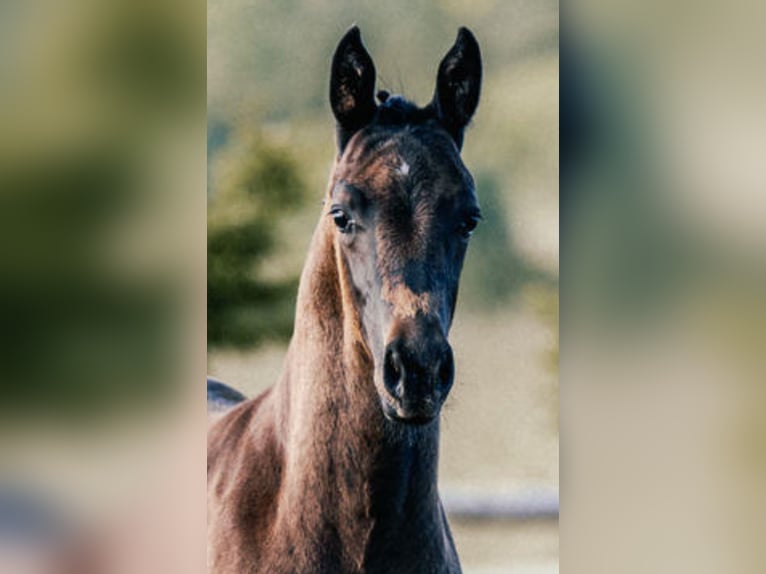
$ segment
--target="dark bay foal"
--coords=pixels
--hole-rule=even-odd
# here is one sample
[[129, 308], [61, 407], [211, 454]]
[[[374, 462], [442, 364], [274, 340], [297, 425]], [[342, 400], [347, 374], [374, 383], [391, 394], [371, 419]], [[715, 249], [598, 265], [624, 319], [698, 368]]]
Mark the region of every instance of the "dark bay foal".
[[439, 67], [434, 99], [422, 109], [400, 97], [380, 92], [375, 103], [375, 66], [355, 26], [340, 40], [332, 64], [330, 101], [337, 123], [338, 156], [300, 282], [294, 331], [280, 381], [257, 398], [245, 401], [217, 381], [209, 389], [209, 400], [219, 408], [231, 407], [210, 429], [208, 441], [208, 565], [214, 573], [389, 573], [460, 573], [458, 559], [437, 490], [439, 412], [454, 379], [453, 355], [447, 339], [454, 312], [460, 273], [469, 237], [480, 217], [473, 182], [459, 155], [464, 131], [478, 104], [481, 79], [481, 56], [475, 37], [464, 27]]

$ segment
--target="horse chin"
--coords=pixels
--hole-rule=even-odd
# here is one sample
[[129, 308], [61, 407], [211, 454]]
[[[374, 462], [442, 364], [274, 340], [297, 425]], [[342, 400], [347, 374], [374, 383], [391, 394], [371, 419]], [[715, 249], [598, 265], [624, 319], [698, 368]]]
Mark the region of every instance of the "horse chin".
[[439, 408], [433, 409], [420, 409], [404, 408], [401, 406], [395, 406], [383, 398], [382, 404], [384, 416], [390, 421], [407, 425], [416, 426], [423, 426], [429, 424], [439, 417]]

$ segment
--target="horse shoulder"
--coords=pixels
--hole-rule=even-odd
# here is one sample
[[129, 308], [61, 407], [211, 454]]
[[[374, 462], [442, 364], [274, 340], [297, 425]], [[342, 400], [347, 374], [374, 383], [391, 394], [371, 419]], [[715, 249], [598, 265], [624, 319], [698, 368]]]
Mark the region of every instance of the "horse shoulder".
[[208, 532], [209, 538], [208, 557], [209, 569], [218, 573], [256, 571], [258, 558], [263, 552], [262, 543], [268, 539], [275, 514], [277, 496], [280, 487], [282, 468], [282, 454], [276, 431], [275, 418], [272, 406], [273, 392], [269, 389], [254, 399], [243, 402], [232, 408], [212, 424], [208, 432]]

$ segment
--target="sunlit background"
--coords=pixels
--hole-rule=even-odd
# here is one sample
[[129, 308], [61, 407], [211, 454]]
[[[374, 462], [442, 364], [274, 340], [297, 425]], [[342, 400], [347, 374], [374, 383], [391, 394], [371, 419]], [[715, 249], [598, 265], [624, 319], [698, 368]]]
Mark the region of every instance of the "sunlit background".
[[480, 42], [485, 65], [482, 100], [464, 144], [464, 159], [474, 176], [485, 220], [472, 239], [462, 278], [456, 320], [451, 336], [457, 363], [456, 383], [443, 415], [440, 484], [466, 573], [558, 571], [557, 485], [558, 479], [558, 3], [545, 1], [407, 2], [400, 0], [362, 6], [357, 2], [270, 2], [259, 0], [209, 0], [208, 5], [208, 372], [252, 396], [277, 381], [291, 330], [297, 281], [317, 220], [335, 153], [334, 122], [328, 102], [330, 60], [338, 39], [356, 22], [378, 70], [378, 88], [400, 93], [422, 105], [433, 95], [437, 65], [454, 41], [458, 26], [469, 26]]

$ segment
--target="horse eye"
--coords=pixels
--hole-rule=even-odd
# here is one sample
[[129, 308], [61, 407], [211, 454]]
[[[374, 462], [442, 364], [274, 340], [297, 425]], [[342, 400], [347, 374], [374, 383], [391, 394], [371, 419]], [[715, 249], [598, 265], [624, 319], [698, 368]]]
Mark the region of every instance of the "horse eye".
[[353, 227], [353, 222], [345, 212], [341, 209], [335, 209], [330, 212], [330, 214], [333, 218], [335, 224], [338, 228], [340, 232], [347, 233], [351, 231]]
[[479, 218], [473, 215], [471, 215], [464, 220], [458, 227], [458, 232], [465, 238], [469, 238], [477, 227], [479, 220]]

